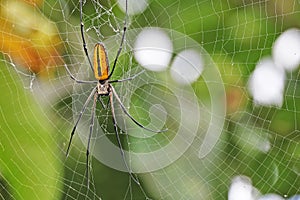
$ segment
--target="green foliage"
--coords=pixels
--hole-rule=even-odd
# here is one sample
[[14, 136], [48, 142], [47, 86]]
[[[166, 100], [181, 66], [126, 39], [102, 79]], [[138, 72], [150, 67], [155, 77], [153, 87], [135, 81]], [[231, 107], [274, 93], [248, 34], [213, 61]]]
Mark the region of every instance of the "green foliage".
[[0, 105], [0, 161], [1, 186], [5, 188], [0, 195], [6, 199], [11, 199], [52, 200], [57, 199], [60, 195], [58, 188], [60, 187], [60, 174], [62, 166], [59, 160], [58, 153], [57, 142], [55, 138], [47, 116], [45, 116], [44, 112], [33, 98], [29, 90], [24, 89], [20, 80], [13, 68], [2, 62], [0, 64], [0, 88], [1, 92]]

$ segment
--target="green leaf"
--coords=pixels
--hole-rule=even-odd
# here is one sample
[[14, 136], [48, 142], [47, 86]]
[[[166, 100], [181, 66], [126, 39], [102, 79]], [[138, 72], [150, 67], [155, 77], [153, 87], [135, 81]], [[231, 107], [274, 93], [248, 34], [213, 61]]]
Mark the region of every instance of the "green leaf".
[[12, 66], [5, 63], [0, 59], [0, 89], [1, 93], [0, 104], [0, 179], [4, 186], [4, 194], [0, 191], [0, 196], [6, 199], [31, 199], [29, 200], [40, 199], [47, 200], [59, 198], [59, 189], [61, 185], [59, 174], [62, 170], [62, 165], [58, 156], [59, 154], [55, 138], [54, 130], [49, 123], [50, 120], [32, 96], [32, 92], [24, 87], [20, 79], [23, 75], [18, 76], [16, 72]]

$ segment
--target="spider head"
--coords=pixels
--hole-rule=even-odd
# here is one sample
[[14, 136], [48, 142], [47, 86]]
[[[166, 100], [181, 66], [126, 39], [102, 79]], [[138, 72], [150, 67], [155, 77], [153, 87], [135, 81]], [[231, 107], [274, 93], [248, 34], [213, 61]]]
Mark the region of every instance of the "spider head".
[[105, 81], [99, 81], [97, 85], [97, 91], [99, 95], [108, 95], [110, 91], [110, 87], [108, 82], [107, 80]]

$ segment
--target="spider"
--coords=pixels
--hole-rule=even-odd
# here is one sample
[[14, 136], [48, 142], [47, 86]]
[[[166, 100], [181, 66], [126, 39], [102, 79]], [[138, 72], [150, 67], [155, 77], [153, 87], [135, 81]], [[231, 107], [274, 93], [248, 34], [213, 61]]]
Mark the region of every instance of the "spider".
[[66, 153], [66, 156], [68, 156], [73, 137], [78, 124], [81, 119], [83, 114], [85, 111], [87, 106], [93, 97], [93, 103], [92, 107], [89, 133], [87, 146], [86, 153], [86, 170], [87, 186], [89, 186], [89, 163], [90, 145], [91, 137], [93, 130], [94, 123], [96, 102], [99, 101], [104, 109], [108, 109], [101, 98], [103, 96], [109, 96], [109, 102], [111, 109], [112, 118], [115, 134], [117, 141], [123, 160], [128, 171], [133, 180], [139, 185], [139, 181], [133, 176], [127, 164], [125, 159], [125, 155], [122, 147], [118, 129], [116, 120], [115, 111], [113, 104], [113, 98], [115, 97], [121, 108], [126, 115], [138, 126], [148, 131], [159, 133], [167, 130], [153, 130], [148, 128], [144, 126], [135, 119], [126, 109], [120, 98], [111, 83], [122, 82], [131, 80], [139, 75], [145, 71], [143, 71], [131, 77], [125, 79], [117, 80], [110, 80], [115, 68], [120, 54], [122, 50], [126, 31], [127, 29], [127, 0], [125, 6], [125, 17], [123, 27], [123, 31], [121, 40], [120, 45], [115, 58], [112, 69], [109, 74], [109, 63], [106, 50], [104, 44], [100, 42], [94, 46], [93, 65], [88, 52], [84, 34], [83, 12], [82, 11], [84, 1], [80, 0], [80, 18], [81, 34], [83, 49], [89, 63], [89, 65], [94, 74], [96, 80], [92, 81], [78, 80], [70, 71], [66, 64], [64, 65], [69, 76], [77, 83], [98, 84], [92, 90], [90, 94], [84, 104], [71, 133]]

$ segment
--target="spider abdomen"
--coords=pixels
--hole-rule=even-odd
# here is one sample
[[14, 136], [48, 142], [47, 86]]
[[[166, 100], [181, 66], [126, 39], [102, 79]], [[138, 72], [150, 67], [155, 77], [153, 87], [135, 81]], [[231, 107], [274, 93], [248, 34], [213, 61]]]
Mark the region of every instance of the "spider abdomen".
[[97, 43], [94, 48], [93, 65], [94, 71], [94, 75], [97, 80], [107, 80], [108, 78], [109, 68], [109, 64], [105, 47], [104, 47], [103, 43]]

